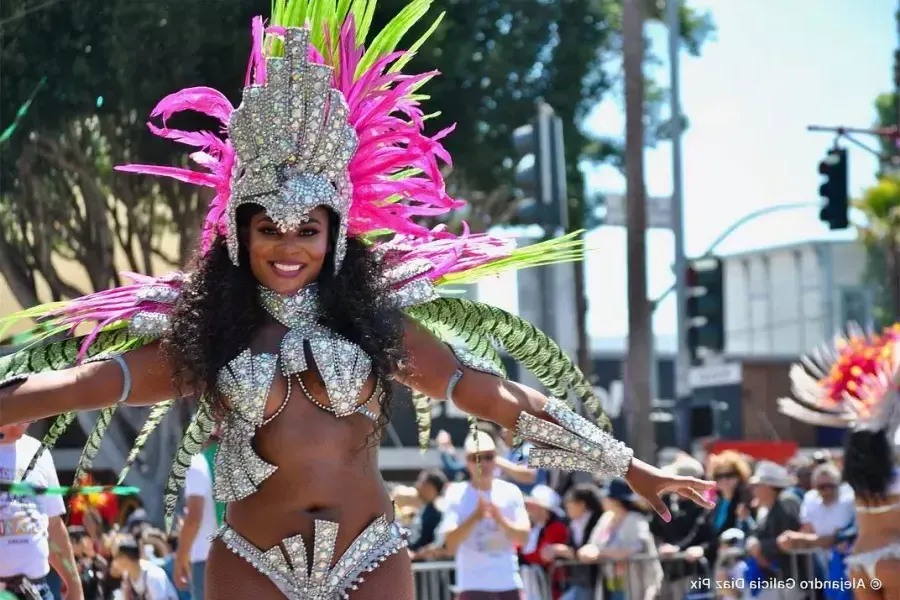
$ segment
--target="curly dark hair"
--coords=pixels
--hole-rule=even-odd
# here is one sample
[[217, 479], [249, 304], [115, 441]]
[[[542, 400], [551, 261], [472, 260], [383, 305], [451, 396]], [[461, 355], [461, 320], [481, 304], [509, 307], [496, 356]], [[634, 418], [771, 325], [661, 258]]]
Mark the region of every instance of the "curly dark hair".
[[883, 499], [893, 478], [894, 463], [893, 458], [893, 448], [888, 439], [886, 429], [876, 431], [854, 431], [848, 434], [845, 445], [843, 461], [843, 478], [852, 488], [858, 497], [865, 500], [876, 500]]
[[[181, 389], [195, 390], [206, 395], [216, 417], [221, 420], [228, 408], [215, 388], [219, 371], [250, 344], [253, 334], [266, 320], [266, 314], [257, 299], [258, 284], [249, 267], [249, 256], [244, 243], [240, 245], [238, 267], [230, 261], [225, 240], [217, 239], [206, 255], [196, 254], [188, 271], [190, 275], [174, 308], [171, 328], [162, 341], [162, 348], [174, 367], [176, 382]], [[376, 436], [390, 420], [391, 375], [404, 360], [402, 340], [403, 331], [400, 311], [390, 308], [386, 301], [386, 291], [379, 283], [380, 263], [360, 239], [348, 238], [346, 254], [339, 272], [335, 275], [333, 250], [327, 253], [318, 282], [320, 303], [323, 309], [322, 324], [359, 346], [372, 360], [373, 375], [381, 381], [386, 392], [380, 401], [381, 415], [376, 426]], [[237, 218], [241, 239], [245, 239], [251, 218], [264, 208], [248, 203], [239, 208]], [[330, 212], [328, 234], [332, 241], [338, 234], [338, 218]]]

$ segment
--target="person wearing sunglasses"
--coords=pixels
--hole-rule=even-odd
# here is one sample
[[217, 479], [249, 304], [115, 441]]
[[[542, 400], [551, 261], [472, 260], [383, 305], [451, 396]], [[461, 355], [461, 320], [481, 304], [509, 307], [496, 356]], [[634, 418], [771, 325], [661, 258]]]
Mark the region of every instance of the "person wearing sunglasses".
[[452, 484], [447, 492], [447, 503], [440, 529], [448, 551], [454, 555], [458, 600], [520, 600], [523, 596], [523, 581], [519, 569], [517, 549], [527, 544], [531, 528], [523, 493], [515, 484], [495, 477], [496, 467], [497, 447], [490, 435], [482, 431], [476, 431], [465, 440], [464, 449], [470, 480]]
[[801, 526], [799, 531], [786, 531], [778, 539], [778, 544], [784, 553], [804, 549], [814, 549], [813, 559], [817, 577], [821, 578], [825, 576], [830, 555], [829, 549], [836, 544], [838, 534], [853, 523], [855, 517], [854, 496], [852, 492], [848, 495], [843, 488], [840, 470], [834, 464], [826, 463], [816, 467], [811, 477], [812, 489], [805, 494], [801, 507]]
[[662, 556], [671, 556], [683, 550], [688, 561], [695, 561], [705, 556], [709, 564], [715, 564], [721, 534], [730, 529], [737, 528], [747, 533], [753, 525], [748, 506], [750, 501], [748, 487], [748, 481], [751, 475], [751, 468], [742, 455], [734, 451], [727, 450], [710, 457], [708, 469], [716, 483], [715, 494], [715, 508], [708, 510], [682, 540], [671, 544], [666, 544], [659, 549]]

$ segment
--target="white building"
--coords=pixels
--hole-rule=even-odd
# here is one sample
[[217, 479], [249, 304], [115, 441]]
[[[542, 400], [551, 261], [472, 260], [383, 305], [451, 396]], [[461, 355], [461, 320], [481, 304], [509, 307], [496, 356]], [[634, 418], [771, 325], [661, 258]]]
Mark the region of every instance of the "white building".
[[734, 254], [723, 258], [725, 295], [726, 354], [734, 356], [795, 356], [831, 339], [841, 326], [849, 321], [855, 321], [864, 326], [871, 326], [873, 298], [871, 291], [864, 283], [866, 256], [864, 247], [857, 241], [813, 241]]

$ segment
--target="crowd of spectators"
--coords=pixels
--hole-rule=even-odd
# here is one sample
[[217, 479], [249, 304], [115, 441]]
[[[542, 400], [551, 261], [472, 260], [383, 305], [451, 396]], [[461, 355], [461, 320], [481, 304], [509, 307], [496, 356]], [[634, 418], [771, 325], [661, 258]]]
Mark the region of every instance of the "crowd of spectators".
[[[423, 471], [414, 488], [399, 486], [393, 490], [399, 517], [411, 531], [411, 557], [418, 562], [443, 560], [452, 565], [451, 586], [462, 600], [524, 587], [528, 600], [620, 600], [662, 598], [677, 600], [694, 597], [749, 598], [752, 587], [756, 599], [840, 600], [842, 594], [785, 589], [784, 580], [845, 578], [842, 560], [854, 538], [854, 499], [852, 490], [842, 482], [839, 463], [825, 451], [806, 459], [797, 458], [785, 466], [768, 461], [757, 461], [731, 450], [703, 457], [702, 461], [684, 453], [663, 468], [677, 474], [715, 479], [716, 508], [708, 510], [674, 496], [665, 499], [673, 518], [666, 524], [620, 480], [595, 480], [585, 475], [572, 475], [532, 469], [525, 464], [529, 446], [511, 449], [509, 433], [486, 427], [459, 449], [453, 447], [445, 431], [436, 436], [442, 469]], [[515, 574], [491, 575], [480, 567], [491, 565], [490, 573], [498, 573], [497, 561], [513, 556]], [[720, 582], [702, 595], [695, 595], [697, 578], [711, 578]], [[528, 535], [520, 538], [516, 525], [527, 514]], [[491, 475], [488, 480], [476, 481], [476, 466]], [[540, 585], [532, 585], [538, 572]]]
[[[436, 436], [442, 468], [421, 471], [413, 486], [392, 485], [398, 520], [409, 530], [409, 553], [415, 564], [446, 564], [451, 590], [459, 600], [479, 599], [481, 593], [519, 600], [522, 588], [528, 600], [610, 600], [691, 599], [693, 579], [712, 576], [720, 582], [713, 595], [731, 598], [749, 598], [747, 581], [832, 576], [834, 558], [846, 553], [853, 538], [853, 493], [841, 480], [840, 466], [825, 453], [786, 467], [766, 461], [755, 462], [731, 450], [704, 458], [703, 462], [683, 453], [664, 468], [676, 474], [715, 479], [716, 507], [710, 511], [675, 497], [665, 499], [673, 518], [666, 524], [621, 480], [596, 480], [587, 475], [537, 470], [526, 465], [528, 445], [513, 450], [509, 433], [482, 428], [461, 448], [454, 448], [445, 431]], [[198, 454], [186, 499], [188, 519], [181, 514], [170, 536], [149, 522], [143, 509], [134, 510], [122, 525], [112, 525], [96, 513], [85, 513], [83, 523], [68, 530], [86, 599], [159, 600], [190, 600], [201, 589], [205, 550], [197, 550], [197, 538], [215, 523], [209, 487], [198, 474], [204, 467]], [[777, 591], [779, 600], [803, 599], [800, 591]], [[59, 599], [60, 582], [49, 581]], [[179, 547], [186, 533], [191, 549]], [[767, 600], [765, 592], [754, 597]]]

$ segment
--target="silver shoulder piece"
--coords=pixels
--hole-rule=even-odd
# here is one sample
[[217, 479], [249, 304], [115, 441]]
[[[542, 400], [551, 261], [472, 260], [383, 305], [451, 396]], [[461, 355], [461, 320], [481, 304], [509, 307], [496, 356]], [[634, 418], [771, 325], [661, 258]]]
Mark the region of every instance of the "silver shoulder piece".
[[143, 311], [135, 314], [129, 321], [128, 328], [130, 333], [134, 335], [156, 338], [160, 337], [170, 329], [171, 325], [171, 320], [170, 316], [166, 314], [147, 311]]
[[[421, 276], [434, 268], [434, 264], [430, 260], [424, 259], [411, 259], [385, 268], [381, 276], [381, 284], [388, 290], [388, 299], [391, 307], [401, 310], [412, 306], [430, 301], [438, 297], [431, 281]], [[376, 248], [375, 252], [381, 253], [380, 260], [385, 261], [385, 254], [389, 250], [385, 247], [381, 249]], [[390, 251], [396, 252], [398, 248], [392, 248]]]
[[543, 410], [559, 424], [552, 423], [522, 411], [517, 422], [515, 434], [538, 445], [529, 452], [528, 462], [531, 467], [582, 471], [605, 477], [624, 478], [629, 470], [633, 456], [633, 450], [603, 431], [586, 419], [576, 414], [558, 399], [550, 398]]
[[240, 500], [254, 493], [262, 482], [273, 474], [277, 467], [268, 463], [256, 454], [252, 444], [256, 429], [263, 424], [267, 397], [275, 376], [277, 356], [269, 354], [253, 355], [248, 348], [220, 371], [218, 382], [219, 390], [230, 399], [232, 408], [224, 422], [214, 468], [214, 495], [217, 501], [228, 502]]
[[501, 378], [505, 378], [505, 374], [501, 371], [489, 360], [478, 356], [463, 346], [451, 344], [448, 345], [458, 360], [466, 367], [473, 370], [496, 376]]

